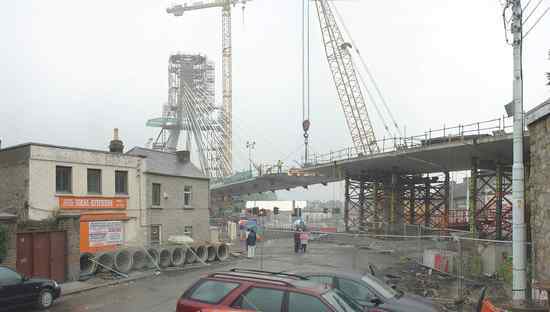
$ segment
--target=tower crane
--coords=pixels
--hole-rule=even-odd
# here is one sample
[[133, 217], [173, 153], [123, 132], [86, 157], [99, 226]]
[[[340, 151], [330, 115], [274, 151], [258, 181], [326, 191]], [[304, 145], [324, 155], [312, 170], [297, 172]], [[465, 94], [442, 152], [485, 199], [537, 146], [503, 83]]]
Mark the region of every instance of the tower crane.
[[222, 7], [222, 87], [223, 91], [222, 118], [224, 145], [223, 146], [225, 157], [228, 161], [228, 165], [224, 169], [224, 175], [227, 176], [231, 174], [232, 170], [232, 56], [231, 33], [231, 6], [235, 6], [240, 2], [244, 6], [246, 2], [252, 0], [208, 0], [204, 1], [196, 1], [190, 4], [185, 2], [183, 5], [175, 5], [166, 9], [167, 13], [177, 16], [182, 16], [184, 12], [217, 7]]
[[345, 41], [339, 28], [335, 17], [329, 4], [329, 0], [315, 0], [323, 42], [327, 59], [345, 117], [348, 129], [351, 135], [352, 141], [357, 153], [368, 154], [379, 152], [374, 131], [367, 109], [365, 101], [357, 75], [350, 51], [352, 48], [351, 44]]

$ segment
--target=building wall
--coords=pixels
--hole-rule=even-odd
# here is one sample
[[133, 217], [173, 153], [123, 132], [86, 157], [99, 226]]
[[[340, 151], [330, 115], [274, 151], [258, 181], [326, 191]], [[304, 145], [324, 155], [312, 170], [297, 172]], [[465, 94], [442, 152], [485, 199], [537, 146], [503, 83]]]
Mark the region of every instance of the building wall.
[[75, 281], [79, 279], [80, 273], [80, 245], [79, 218], [76, 216], [70, 216], [66, 217], [59, 217], [55, 220], [51, 219], [46, 221], [24, 221], [18, 222], [15, 220], [0, 220], [0, 224], [7, 227], [8, 245], [6, 258], [0, 264], [11, 268], [15, 270], [17, 265], [17, 233], [26, 232], [38, 232], [61, 231], [65, 231], [66, 235], [66, 259], [67, 263], [66, 270], [66, 277], [67, 281]]
[[550, 257], [550, 114], [529, 125], [530, 163], [530, 171], [528, 189], [528, 203], [531, 213], [532, 239], [534, 244], [533, 248], [535, 256], [535, 278], [541, 281], [550, 282], [550, 266], [548, 260]]
[[[195, 240], [209, 240], [209, 211], [208, 207], [209, 195], [209, 181], [205, 179], [195, 179], [180, 177], [165, 176], [152, 173], [146, 173], [146, 186], [145, 205], [148, 209], [148, 225], [160, 224], [162, 229], [161, 240], [166, 241], [170, 235], [183, 235], [186, 226], [192, 226], [192, 235]], [[161, 206], [152, 206], [152, 183], [161, 183]], [[184, 208], [184, 188], [187, 184], [192, 187], [192, 193], [191, 206]]]
[[29, 167], [28, 169], [30, 149], [28, 146], [23, 148], [7, 150], [0, 153], [0, 212], [16, 214], [20, 218], [25, 218], [27, 214], [27, 210], [29, 179]]
[[[140, 200], [140, 171], [142, 159], [138, 157], [121, 154], [112, 153], [32, 145], [29, 164], [30, 169], [29, 198], [29, 220], [42, 220], [54, 215], [60, 210], [59, 203], [59, 196], [67, 195], [84, 197], [92, 195], [102, 197], [116, 197], [127, 198], [127, 208], [122, 210], [99, 209], [80, 209], [81, 214], [98, 212], [107, 213], [125, 213], [129, 218], [124, 224], [124, 240], [126, 244], [139, 240], [139, 219], [142, 200]], [[56, 166], [67, 166], [72, 168], [72, 194], [56, 194]], [[87, 194], [87, 168], [101, 170], [101, 194]], [[115, 195], [115, 170], [123, 170], [128, 172], [128, 195]]]

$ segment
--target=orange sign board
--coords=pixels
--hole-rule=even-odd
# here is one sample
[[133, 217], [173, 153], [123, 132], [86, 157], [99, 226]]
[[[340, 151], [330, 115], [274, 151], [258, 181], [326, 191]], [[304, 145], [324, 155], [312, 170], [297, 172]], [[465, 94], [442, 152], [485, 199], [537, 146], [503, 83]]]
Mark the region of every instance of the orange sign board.
[[63, 209], [127, 209], [127, 198], [107, 197], [87, 197], [65, 196], [60, 196], [59, 199], [59, 207]]

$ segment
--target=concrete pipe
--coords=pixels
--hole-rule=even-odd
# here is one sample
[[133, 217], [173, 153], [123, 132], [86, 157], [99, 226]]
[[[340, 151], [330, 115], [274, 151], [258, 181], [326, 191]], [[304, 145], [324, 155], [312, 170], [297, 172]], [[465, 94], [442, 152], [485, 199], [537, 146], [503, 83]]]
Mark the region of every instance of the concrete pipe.
[[197, 261], [202, 263], [207, 261], [208, 255], [207, 249], [205, 245], [199, 245], [194, 248], [195, 253], [198, 258]]
[[141, 249], [134, 249], [136, 250], [131, 250], [132, 260], [132, 269], [136, 270], [140, 270], [147, 267], [150, 261], [145, 251]]
[[171, 249], [172, 254], [171, 261], [171, 265], [174, 266], [182, 266], [185, 264], [186, 256], [186, 252], [185, 248], [179, 247], [175, 247]]
[[192, 248], [187, 250], [185, 256], [186, 254], [185, 262], [186, 264], [190, 264], [193, 263], [197, 261], [197, 258], [195, 254], [195, 250]]
[[92, 253], [85, 252], [80, 255], [80, 275], [87, 276], [85, 275], [90, 275], [94, 274], [97, 270], [97, 266], [96, 262], [92, 261], [95, 257]]
[[165, 248], [161, 248], [159, 251], [159, 267], [164, 268], [165, 268], [171, 265], [172, 257], [172, 253], [169, 249]]
[[216, 260], [217, 253], [216, 252], [216, 247], [213, 245], [209, 245], [206, 247], [207, 251], [207, 261], [211, 262]]
[[221, 261], [226, 260], [229, 256], [230, 252], [229, 247], [227, 244], [221, 243], [219, 244], [217, 244], [216, 253], [216, 259], [220, 260]]
[[111, 272], [107, 269], [112, 269], [114, 266], [114, 257], [112, 252], [101, 252], [96, 254], [95, 255], [95, 260], [101, 265], [98, 265], [98, 271], [103, 272]]
[[150, 255], [146, 257], [147, 268], [156, 268], [159, 263], [159, 251], [155, 248], [148, 248], [146, 252]]
[[122, 249], [117, 251], [114, 253], [114, 268], [119, 272], [123, 273], [127, 273], [131, 270], [133, 265], [132, 260], [132, 254], [126, 249]]

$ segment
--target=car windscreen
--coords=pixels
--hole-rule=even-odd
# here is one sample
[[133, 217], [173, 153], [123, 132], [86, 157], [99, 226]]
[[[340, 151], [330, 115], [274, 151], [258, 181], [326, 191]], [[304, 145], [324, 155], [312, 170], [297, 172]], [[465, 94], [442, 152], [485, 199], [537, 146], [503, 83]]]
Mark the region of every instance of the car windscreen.
[[380, 294], [380, 295], [386, 299], [394, 298], [395, 297], [399, 297], [399, 293], [384, 282], [373, 276], [367, 274], [362, 277], [362, 280], [366, 283], [374, 290]]
[[239, 287], [239, 283], [229, 282], [225, 281], [211, 280], [206, 280], [196, 287], [187, 297], [189, 299], [212, 304], [216, 304], [220, 302], [233, 290], [238, 287]]
[[331, 289], [322, 295], [323, 298], [328, 301], [333, 308], [338, 312], [361, 312], [363, 311], [362, 307], [358, 304], [352, 299], [347, 296], [342, 292], [336, 289]]

